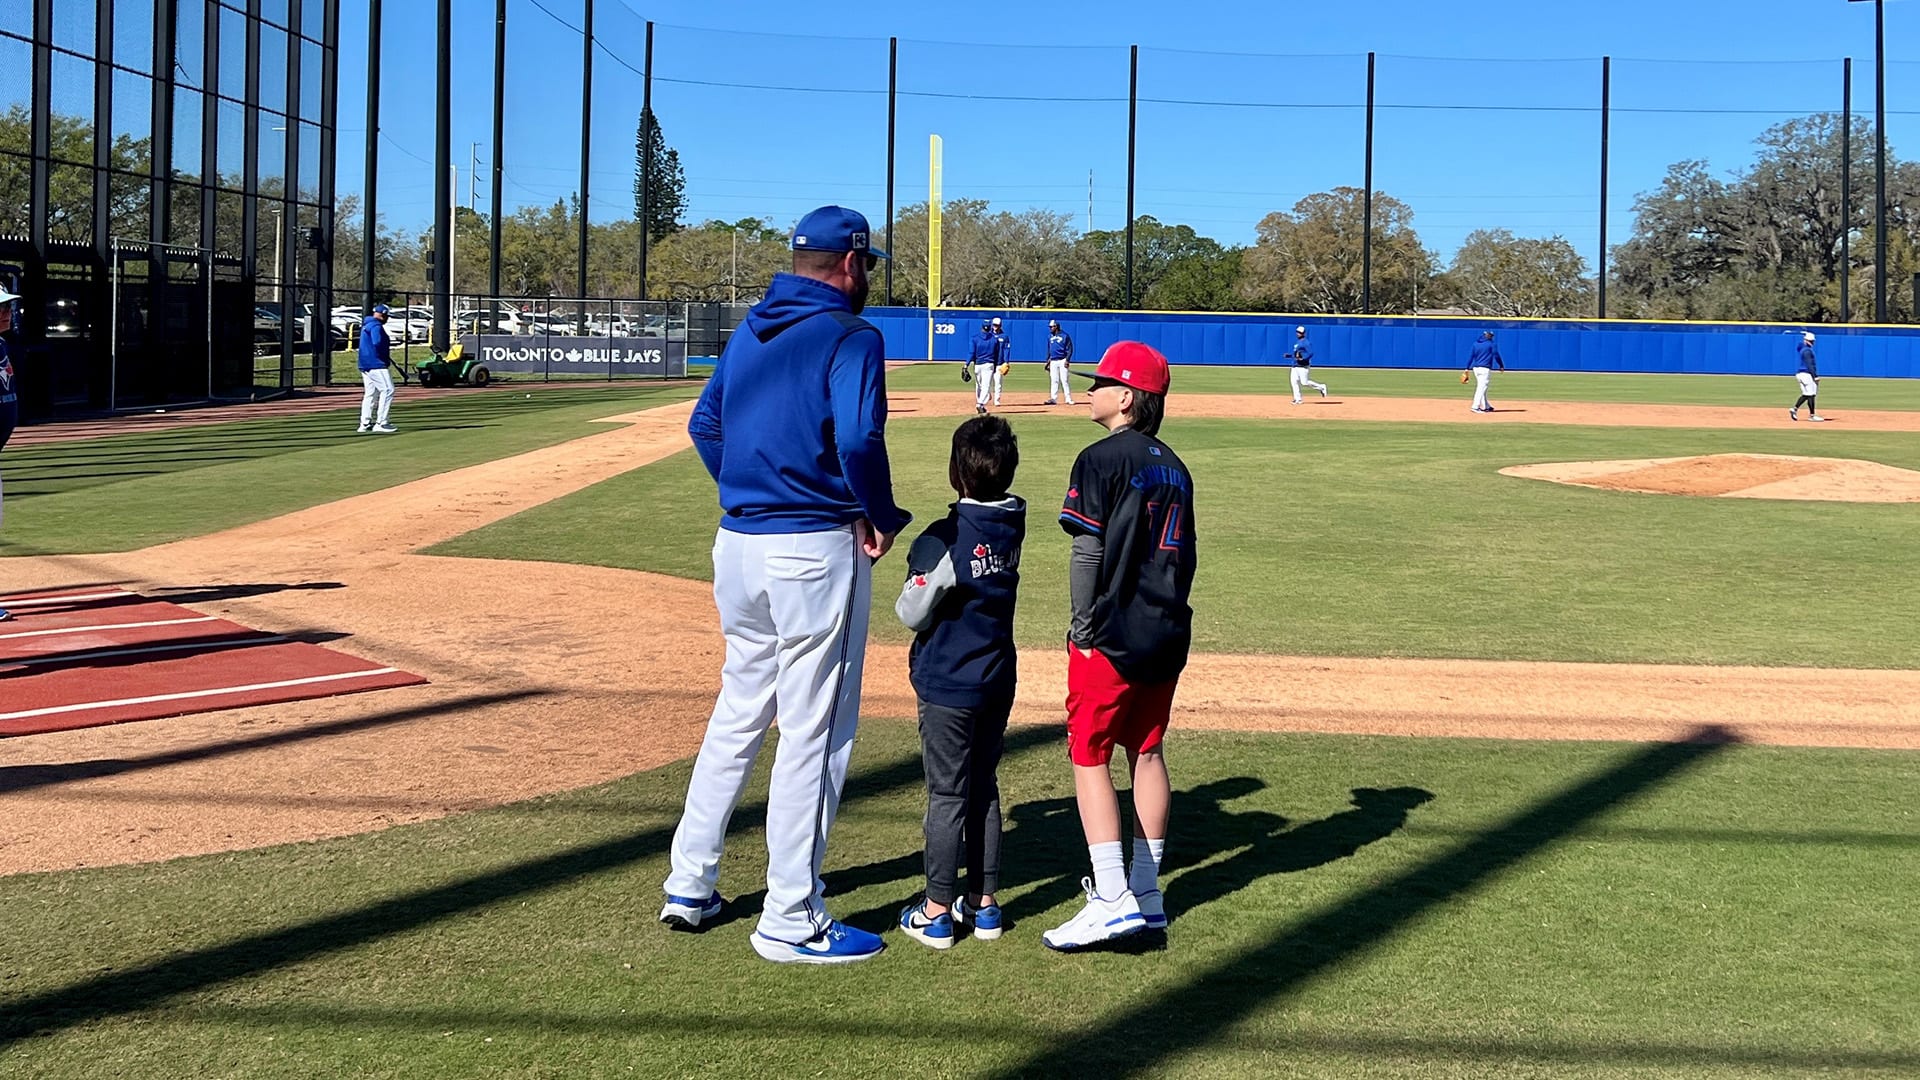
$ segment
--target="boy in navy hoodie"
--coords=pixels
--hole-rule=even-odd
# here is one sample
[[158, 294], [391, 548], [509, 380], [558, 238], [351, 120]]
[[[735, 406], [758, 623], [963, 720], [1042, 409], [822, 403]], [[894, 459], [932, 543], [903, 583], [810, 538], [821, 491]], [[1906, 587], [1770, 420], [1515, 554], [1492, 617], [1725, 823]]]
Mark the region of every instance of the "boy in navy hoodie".
[[[960, 498], [945, 518], [929, 526], [909, 549], [907, 580], [894, 610], [916, 636], [908, 663], [917, 696], [928, 800], [925, 824], [925, 898], [902, 911], [899, 924], [906, 935], [937, 950], [952, 947], [956, 923], [972, 922], [974, 936], [989, 941], [1002, 935], [1001, 911], [996, 902], [1001, 826], [997, 772], [1016, 681], [1013, 623], [1025, 519], [1024, 500], [1008, 493], [1018, 462], [1017, 442], [1008, 422], [988, 414], [964, 421], [954, 433], [948, 474]], [[964, 865], [967, 889], [960, 892], [958, 877]]]

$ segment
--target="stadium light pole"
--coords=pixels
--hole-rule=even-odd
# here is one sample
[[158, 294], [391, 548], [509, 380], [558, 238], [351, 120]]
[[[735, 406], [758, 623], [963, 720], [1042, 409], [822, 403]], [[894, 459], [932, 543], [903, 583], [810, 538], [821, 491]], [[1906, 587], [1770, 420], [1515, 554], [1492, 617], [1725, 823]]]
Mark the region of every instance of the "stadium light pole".
[[1851, 180], [1852, 57], [1843, 58], [1842, 114], [1843, 118], [1841, 137], [1842, 161], [1842, 212], [1840, 294], [1840, 317], [1843, 324], [1851, 321], [1850, 297], [1851, 256], [1850, 245], [1852, 193]]
[[1131, 309], [1135, 306], [1133, 285], [1134, 253], [1135, 178], [1136, 174], [1138, 45], [1132, 45], [1130, 49], [1128, 152], [1125, 243], [1125, 309]]
[[433, 233], [437, 254], [432, 285], [437, 316], [432, 325], [430, 347], [439, 356], [448, 351], [451, 309], [452, 269], [450, 257], [453, 219], [452, 211], [451, 100], [451, 40], [452, 0], [438, 0], [436, 25], [437, 55], [435, 77], [436, 110], [435, 129], [435, 188]]
[[1875, 7], [1875, 55], [1876, 112], [1875, 135], [1876, 146], [1875, 281], [1875, 322], [1887, 322], [1886, 231], [1886, 167], [1885, 66], [1884, 0], [1873, 0]]

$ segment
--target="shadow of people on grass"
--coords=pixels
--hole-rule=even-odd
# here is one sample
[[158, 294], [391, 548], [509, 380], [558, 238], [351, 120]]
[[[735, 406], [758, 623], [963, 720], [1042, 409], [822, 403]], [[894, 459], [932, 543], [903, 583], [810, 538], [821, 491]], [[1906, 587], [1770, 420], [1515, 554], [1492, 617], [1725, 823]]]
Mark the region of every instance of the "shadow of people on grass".
[[[1227, 804], [1265, 789], [1266, 783], [1251, 777], [1233, 777], [1207, 782], [1174, 794], [1166, 861], [1161, 868], [1170, 919], [1231, 895], [1269, 875], [1309, 870], [1348, 856], [1404, 827], [1410, 811], [1434, 797], [1418, 787], [1352, 789], [1352, 809], [1289, 829], [1284, 816], [1261, 809], [1235, 809]], [[1086, 847], [1074, 798], [1067, 797], [1024, 803], [1011, 808], [1002, 846], [1002, 892], [1033, 886], [1001, 904], [1009, 925], [1070, 903], [1082, 894], [1080, 879], [1088, 873]], [[877, 933], [887, 929], [918, 892], [924, 864], [920, 852], [915, 852], [825, 875], [829, 896], [896, 880], [906, 885], [896, 902], [846, 915], [845, 922]]]

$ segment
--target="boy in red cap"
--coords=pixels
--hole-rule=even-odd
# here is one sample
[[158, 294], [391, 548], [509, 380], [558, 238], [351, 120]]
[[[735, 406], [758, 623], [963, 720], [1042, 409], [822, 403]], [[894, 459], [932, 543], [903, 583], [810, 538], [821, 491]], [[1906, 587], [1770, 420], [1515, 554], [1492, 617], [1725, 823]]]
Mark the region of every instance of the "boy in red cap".
[[[1093, 865], [1084, 910], [1042, 937], [1045, 945], [1065, 952], [1167, 925], [1158, 880], [1172, 791], [1161, 747], [1179, 674], [1186, 664], [1191, 638], [1190, 590], [1196, 563], [1192, 481], [1184, 463], [1158, 437], [1169, 380], [1167, 360], [1142, 342], [1120, 341], [1106, 351], [1092, 376], [1091, 417], [1110, 434], [1082, 451], [1075, 463], [1059, 521], [1073, 539], [1070, 572], [1072, 614], [1068, 647], [1068, 735], [1078, 806]], [[1109, 768], [1115, 745], [1126, 748], [1132, 775], [1135, 827], [1131, 870], [1123, 859], [1118, 799]]]

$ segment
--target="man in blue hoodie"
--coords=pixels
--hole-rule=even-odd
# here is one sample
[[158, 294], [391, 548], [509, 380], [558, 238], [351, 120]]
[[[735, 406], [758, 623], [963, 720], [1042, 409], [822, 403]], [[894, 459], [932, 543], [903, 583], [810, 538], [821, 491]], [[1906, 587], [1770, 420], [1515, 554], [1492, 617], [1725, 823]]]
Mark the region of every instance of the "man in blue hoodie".
[[976, 414], [986, 414], [989, 401], [993, 399], [993, 386], [1001, 359], [1001, 336], [995, 329], [991, 320], [984, 320], [978, 335], [972, 339], [968, 363], [971, 367], [976, 396]]
[[760, 956], [776, 962], [835, 964], [865, 960], [885, 948], [879, 936], [844, 925], [826, 913], [821, 876], [826, 840], [836, 813], [857, 725], [873, 566], [912, 517], [894, 503], [883, 431], [887, 412], [883, 343], [878, 330], [859, 316], [869, 292], [869, 272], [886, 253], [873, 247], [865, 217], [833, 205], [802, 217], [792, 236], [793, 274], [779, 274], [726, 346], [687, 426], [702, 461], [717, 482], [722, 519], [713, 550], [715, 599], [726, 644], [722, 683], [691, 778], [681, 821], [675, 834], [660, 921], [677, 930], [700, 930], [724, 910], [716, 884], [726, 828], [770, 727], [777, 718], [780, 732], [766, 810], [767, 890], [752, 945]]
[[389, 424], [389, 413], [395, 392], [390, 371], [391, 361], [391, 339], [385, 327], [390, 308], [384, 304], [377, 304], [363, 322], [358, 345], [358, 366], [363, 382], [364, 392], [358, 432], [388, 434], [397, 430]]
[[1811, 331], [1803, 331], [1798, 351], [1798, 366], [1796, 378], [1800, 393], [1789, 413], [1790, 420], [1799, 421], [1799, 407], [1804, 404], [1808, 409], [1808, 420], [1815, 422], [1824, 422], [1825, 418], [1819, 415], [1816, 408], [1818, 388], [1817, 364], [1814, 350], [1815, 336]]
[[1494, 332], [1485, 330], [1472, 346], [1467, 364], [1467, 372], [1474, 381], [1475, 388], [1473, 398], [1472, 411], [1490, 413], [1495, 411], [1488, 396], [1492, 370], [1497, 367], [1504, 372], [1504, 362], [1494, 342]]

